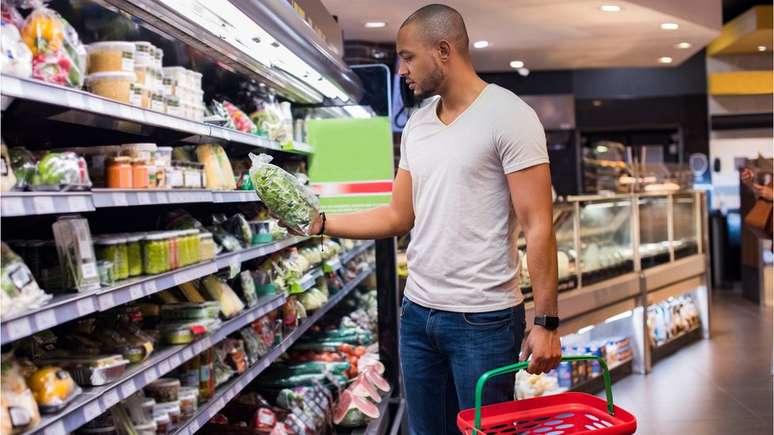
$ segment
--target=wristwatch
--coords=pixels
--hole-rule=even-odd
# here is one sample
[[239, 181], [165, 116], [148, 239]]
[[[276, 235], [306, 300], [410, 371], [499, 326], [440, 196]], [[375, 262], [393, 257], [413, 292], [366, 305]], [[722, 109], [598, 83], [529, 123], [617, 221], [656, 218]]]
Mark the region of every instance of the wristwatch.
[[534, 324], [541, 326], [551, 331], [555, 330], [559, 327], [560, 321], [559, 317], [555, 316], [550, 316], [545, 315], [541, 316], [536, 316], [534, 320]]

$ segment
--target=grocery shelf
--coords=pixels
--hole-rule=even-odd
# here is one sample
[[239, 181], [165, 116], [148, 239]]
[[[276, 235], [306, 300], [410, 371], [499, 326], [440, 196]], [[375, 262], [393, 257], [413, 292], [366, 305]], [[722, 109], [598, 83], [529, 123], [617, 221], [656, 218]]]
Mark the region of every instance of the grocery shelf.
[[187, 421], [180, 424], [174, 435], [192, 435], [208, 422], [213, 416], [226, 406], [226, 404], [285, 352], [312, 326], [324, 315], [348, 295], [375, 270], [371, 267], [346, 284], [344, 288], [331, 297], [325, 305], [311, 314], [291, 333], [286, 337], [279, 346], [274, 348], [257, 363], [242, 374], [224, 384], [208, 402], [200, 405], [194, 416]]
[[212, 191], [212, 201], [215, 203], [246, 202], [251, 202], [260, 201], [260, 199], [254, 190], [236, 190], [234, 191]]
[[[22, 78], [6, 75], [1, 75], [3, 86], [0, 90], [2, 96], [60, 107], [87, 115], [78, 119], [78, 123], [103, 128], [107, 126], [115, 130], [136, 132], [141, 131], [143, 126], [168, 129], [183, 134], [185, 140], [191, 142], [219, 142], [223, 141], [276, 151], [282, 151], [301, 154], [310, 154], [312, 150], [310, 146], [300, 143], [288, 148], [266, 138], [223, 127], [203, 123], [151, 110], [135, 107], [83, 91], [32, 79]], [[68, 121], [68, 116], [57, 114], [53, 118]]]
[[126, 189], [111, 189], [97, 188], [92, 190], [92, 199], [95, 207], [99, 208], [110, 207], [118, 207], [169, 204], [193, 203], [204, 202], [213, 202], [213, 194], [210, 190], [196, 189], [170, 189], [148, 190]]
[[95, 210], [91, 192], [5, 192], [0, 195], [0, 216], [7, 217], [63, 213], [91, 212]]
[[676, 336], [672, 337], [664, 342], [656, 346], [652, 350], [652, 360], [654, 363], [674, 353], [683, 347], [702, 338], [702, 328], [700, 324], [687, 330]]
[[128, 398], [130, 395], [173, 370], [185, 362], [257, 319], [282, 306], [287, 298], [283, 294], [262, 297], [256, 306], [248, 309], [237, 316], [224, 322], [218, 330], [190, 344], [165, 347], [154, 352], [148, 359], [129, 368], [121, 378], [107, 385], [85, 389], [83, 394], [61, 412], [43, 418], [40, 425], [24, 434], [33, 434], [56, 435], [71, 432], [105, 412], [121, 400]]
[[228, 265], [271, 254], [303, 241], [305, 237], [292, 237], [284, 240], [218, 256], [214, 260], [200, 263], [160, 274], [141, 277], [122, 281], [113, 286], [90, 292], [69, 294], [55, 296], [52, 300], [40, 307], [28, 310], [3, 320], [0, 324], [0, 337], [4, 343], [17, 340], [62, 323], [100, 311], [104, 311], [114, 307], [216, 272], [219, 269]]
[[347, 252], [340, 256], [341, 262], [343, 264], [345, 264], [355, 257], [361, 254], [370, 248], [375, 247], [375, 241], [370, 240], [360, 244], [353, 249]]
[[705, 270], [705, 256], [702, 254], [696, 254], [673, 262], [657, 266], [643, 271], [646, 287], [648, 292], [697, 276], [704, 274]]
[[[564, 393], [567, 392], [582, 392], [590, 394], [595, 394], [604, 390], [604, 383], [602, 375], [596, 375], [570, 388], [561, 387], [551, 391], [546, 392], [544, 396]], [[633, 358], [607, 365], [610, 373], [612, 383], [616, 382], [633, 372]]]

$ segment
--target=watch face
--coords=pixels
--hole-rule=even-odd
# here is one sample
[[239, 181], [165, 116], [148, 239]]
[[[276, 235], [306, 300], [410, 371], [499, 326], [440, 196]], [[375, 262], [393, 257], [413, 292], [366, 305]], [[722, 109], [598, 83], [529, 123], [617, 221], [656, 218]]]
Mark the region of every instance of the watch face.
[[535, 324], [542, 326], [550, 330], [554, 330], [558, 328], [560, 322], [559, 317], [553, 316], [541, 316], [535, 318]]

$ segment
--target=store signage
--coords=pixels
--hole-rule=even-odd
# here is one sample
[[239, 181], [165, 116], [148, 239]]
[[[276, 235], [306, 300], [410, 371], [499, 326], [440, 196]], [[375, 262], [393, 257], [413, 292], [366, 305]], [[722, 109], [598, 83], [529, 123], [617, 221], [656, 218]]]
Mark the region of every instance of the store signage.
[[319, 195], [322, 209], [330, 213], [341, 213], [362, 210], [390, 203], [394, 170], [392, 134], [388, 118], [382, 117], [364, 119], [341, 119], [311, 120], [307, 122], [308, 141], [316, 150], [311, 159], [309, 173], [313, 190]]

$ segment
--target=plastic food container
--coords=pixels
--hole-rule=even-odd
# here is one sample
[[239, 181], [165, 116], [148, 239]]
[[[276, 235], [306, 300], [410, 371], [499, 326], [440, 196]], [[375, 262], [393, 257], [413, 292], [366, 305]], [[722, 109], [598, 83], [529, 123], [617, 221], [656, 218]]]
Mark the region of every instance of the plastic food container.
[[154, 408], [156, 404], [155, 399], [151, 398], [147, 398], [142, 402], [141, 407], [145, 422], [146, 421], [153, 421], [154, 413]]
[[184, 184], [186, 188], [200, 189], [204, 187], [203, 180], [203, 172], [204, 164], [191, 162], [185, 164], [184, 169]]
[[153, 54], [151, 52], [153, 46], [150, 42], [144, 41], [134, 41], [135, 49], [135, 67], [140, 66], [150, 66], [154, 60]]
[[154, 155], [158, 148], [155, 143], [130, 143], [121, 145], [121, 153], [123, 156], [127, 156], [133, 159], [141, 159], [146, 161], [151, 161]]
[[165, 94], [170, 95], [176, 95], [175, 93], [177, 86], [177, 80], [173, 77], [163, 73], [162, 80], [162, 88]]
[[184, 172], [180, 162], [173, 161], [171, 165], [165, 170], [165, 176], [167, 187], [172, 188], [184, 188]]
[[170, 420], [170, 429], [174, 429], [178, 426], [181, 421], [181, 408], [179, 400], [169, 402], [156, 404], [159, 414], [163, 413], [167, 414]]
[[133, 72], [135, 65], [135, 43], [122, 41], [106, 41], [91, 44], [87, 46], [87, 50], [89, 58], [89, 69], [90, 73], [110, 72]]
[[126, 189], [131, 188], [133, 184], [132, 177], [132, 173], [131, 158], [127, 157], [116, 157], [108, 159], [105, 171], [106, 181], [106, 185], [108, 188], [121, 189]]
[[162, 112], [166, 111], [165, 104], [164, 95], [160, 92], [156, 90], [151, 90], [150, 99], [151, 103], [150, 104], [150, 109], [155, 111]]
[[156, 151], [154, 155], [156, 166], [161, 166], [166, 167], [171, 165], [173, 147], [167, 147], [159, 146]]
[[110, 261], [106, 261], [102, 260], [97, 262], [97, 267], [100, 278], [100, 284], [104, 287], [111, 286], [115, 284], [115, 278], [113, 272], [114, 264]]
[[188, 70], [189, 76], [189, 80], [190, 86], [196, 89], [200, 89], [202, 85], [202, 74], [196, 71]]
[[174, 402], [178, 400], [179, 392], [181, 385], [180, 380], [175, 378], [160, 378], [155, 381], [147, 385], [144, 389], [146, 396], [153, 398], [157, 402], [154, 408], [154, 414], [162, 402]]
[[212, 319], [218, 318], [221, 307], [219, 302], [203, 302], [201, 303], [190, 303], [166, 304], [161, 307], [161, 317], [165, 320], [189, 320]]
[[175, 96], [170, 95], [165, 98], [166, 113], [171, 115], [181, 117], [185, 117], [185, 114], [180, 102], [179, 98]]
[[216, 252], [217, 248], [214, 241], [212, 233], [206, 232], [204, 233], [199, 233], [200, 261], [211, 260], [216, 256]]
[[192, 387], [182, 387], [180, 391], [179, 398], [180, 407], [181, 413], [183, 419], [188, 419], [192, 417], [195, 413], [198, 408], [198, 395], [199, 393], [198, 388]]
[[134, 72], [98, 72], [87, 76], [85, 81], [87, 89], [92, 93], [127, 104], [131, 104], [132, 87], [136, 79]]
[[41, 361], [39, 363], [59, 365], [66, 368], [77, 384], [81, 386], [101, 386], [115, 381], [123, 375], [130, 361], [124, 358], [120, 355], [113, 355], [109, 356], [101, 356], [81, 358], [72, 358], [58, 359], [47, 361]]
[[135, 234], [127, 234], [127, 248], [129, 271], [129, 276], [132, 277], [142, 275], [143, 269], [142, 239], [145, 237], [144, 234]]
[[163, 72], [164, 76], [170, 77], [176, 81], [178, 86], [189, 86], [189, 76], [186, 68], [177, 66], [173, 67], [164, 67]]
[[198, 336], [206, 333], [211, 329], [217, 327], [221, 322], [217, 319], [204, 319], [197, 321], [193, 321], [173, 322], [162, 324], [160, 328], [161, 335], [164, 342], [171, 345], [186, 344], [190, 343]]
[[152, 420], [151, 422], [139, 425], [133, 425], [137, 435], [157, 435], [157, 427], [156, 422]]
[[253, 234], [251, 244], [255, 245], [268, 243], [272, 242], [273, 238], [271, 232], [271, 222], [267, 220], [266, 221], [252, 222], [249, 223]]
[[129, 277], [129, 269], [128, 258], [127, 239], [119, 236], [110, 236], [106, 235], [94, 239], [94, 243], [98, 260], [111, 262], [113, 265], [113, 275], [116, 280], [122, 280]]
[[163, 62], [163, 53], [164, 55], [163, 49], [157, 47], [154, 54], [154, 65], [158, 68], [162, 68]]
[[168, 270], [172, 270], [180, 267], [179, 258], [177, 235], [177, 231], [170, 231], [164, 233], [164, 239], [166, 244], [167, 250]]
[[159, 414], [154, 417], [154, 422], [157, 428], [155, 433], [158, 435], [164, 435], [168, 434], [171, 430], [171, 422], [170, 418], [168, 414]]
[[145, 104], [147, 103], [149, 105], [148, 97], [145, 91], [145, 87], [141, 84], [137, 83], [133, 83], [131, 87], [130, 94], [130, 105], [137, 107], [146, 108]]
[[169, 268], [169, 262], [168, 243], [164, 233], [153, 233], [145, 236], [142, 240], [143, 260], [143, 272], [146, 274], [156, 274], [166, 272]]

